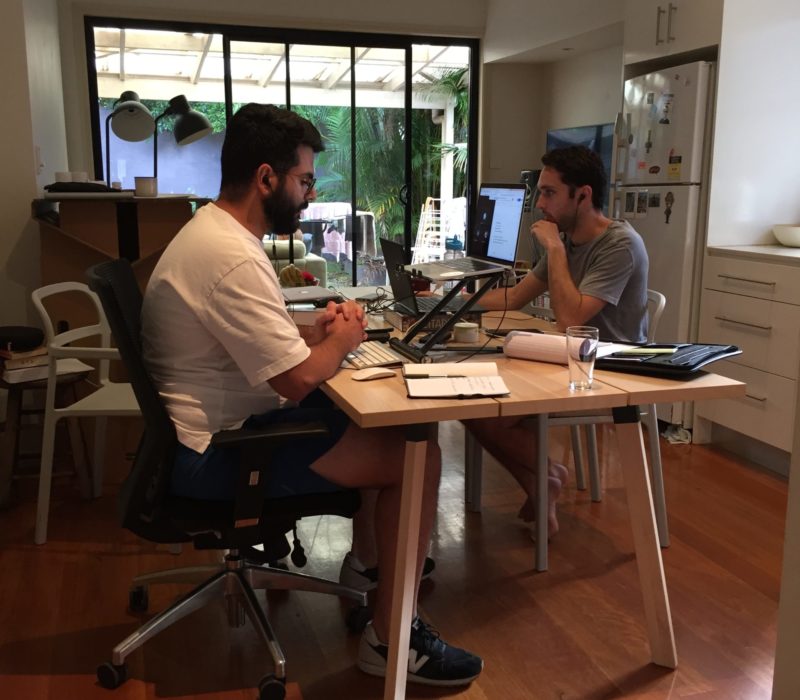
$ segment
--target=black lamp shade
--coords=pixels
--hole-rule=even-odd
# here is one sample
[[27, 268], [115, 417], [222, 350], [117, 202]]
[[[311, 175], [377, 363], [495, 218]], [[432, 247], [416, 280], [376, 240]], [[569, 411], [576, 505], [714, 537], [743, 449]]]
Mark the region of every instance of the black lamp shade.
[[211, 133], [213, 129], [208, 119], [202, 114], [194, 110], [189, 110], [187, 113], [180, 115], [176, 121], [173, 131], [177, 145], [186, 145], [198, 140]]

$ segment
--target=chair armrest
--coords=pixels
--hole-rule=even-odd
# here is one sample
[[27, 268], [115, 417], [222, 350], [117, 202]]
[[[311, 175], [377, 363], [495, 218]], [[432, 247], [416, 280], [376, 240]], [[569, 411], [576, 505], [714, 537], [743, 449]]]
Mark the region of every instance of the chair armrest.
[[104, 359], [115, 360], [120, 360], [119, 350], [115, 348], [96, 348], [65, 346], [55, 346], [51, 344], [48, 349], [48, 353], [53, 357], [62, 358]]
[[232, 448], [240, 450], [240, 456], [234, 506], [234, 517], [237, 530], [245, 528], [258, 528], [265, 501], [266, 475], [271, 465], [271, 459], [275, 449], [288, 442], [298, 442], [327, 436], [329, 432], [327, 426], [320, 422], [307, 422], [305, 423], [281, 423], [256, 429], [244, 429], [221, 431], [212, 436], [211, 444], [218, 448]]
[[304, 437], [310, 438], [327, 436], [329, 432], [327, 426], [320, 422], [307, 422], [305, 423], [280, 423], [256, 429], [241, 429], [220, 431], [212, 436], [211, 444], [216, 447], [225, 448], [248, 447], [257, 449], [268, 444], [275, 444], [287, 440], [297, 440]]

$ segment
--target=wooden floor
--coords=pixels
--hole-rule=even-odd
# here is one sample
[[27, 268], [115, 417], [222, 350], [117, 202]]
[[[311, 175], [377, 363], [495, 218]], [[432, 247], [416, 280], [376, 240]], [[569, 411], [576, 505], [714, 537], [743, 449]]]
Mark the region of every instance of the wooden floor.
[[[486, 459], [482, 514], [464, 512], [462, 438], [457, 424], [444, 424], [442, 432], [446, 463], [432, 553], [438, 568], [421, 592], [420, 609], [446, 640], [482, 654], [486, 670], [469, 689], [441, 690], [409, 686], [409, 698], [526, 699], [694, 698], [698, 700], [755, 700], [770, 697], [786, 496], [786, 481], [751, 467], [736, 458], [702, 446], [662, 444], [672, 545], [664, 554], [680, 666], [673, 672], [650, 665], [629, 524], [611, 428], [600, 431], [605, 490], [603, 503], [594, 503], [571, 482], [562, 496], [561, 531], [551, 542], [549, 572], [532, 572], [533, 550], [528, 531], [515, 516], [523, 498], [508, 474]], [[221, 605], [202, 610], [159, 636], [130, 658], [130, 681], [112, 693], [97, 686], [93, 670], [142, 619], [126, 611], [128, 581], [136, 573], [216, 559], [216, 554], [187, 551], [177, 556], [122, 532], [114, 519], [114, 482], [100, 501], [81, 502], [72, 483], [56, 485], [47, 545], [33, 546], [34, 496], [31, 486], [19, 489], [17, 505], [0, 515], [0, 698], [15, 700], [198, 698], [211, 700], [253, 698], [258, 680], [272, 667], [252, 628], [227, 629]], [[270, 593], [269, 610], [289, 661], [290, 700], [366, 699], [382, 697], [382, 681], [361, 674], [353, 665], [359, 639], [345, 630], [342, 605], [335, 599], [303, 593]], [[303, 522], [302, 537], [310, 562], [305, 571], [335, 578], [349, 539], [348, 521], [321, 517]], [[151, 610], [160, 610], [182, 590], [177, 586], [151, 590]], [[566, 434], [553, 433], [551, 456], [569, 461]]]

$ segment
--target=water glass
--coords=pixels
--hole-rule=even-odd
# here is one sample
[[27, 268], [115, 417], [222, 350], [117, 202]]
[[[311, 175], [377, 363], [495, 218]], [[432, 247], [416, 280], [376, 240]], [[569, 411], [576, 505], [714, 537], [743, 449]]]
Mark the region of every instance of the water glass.
[[588, 326], [571, 326], [566, 329], [566, 336], [569, 376], [569, 389], [574, 391], [589, 390], [592, 386], [594, 365], [599, 339], [599, 332], [596, 327]]

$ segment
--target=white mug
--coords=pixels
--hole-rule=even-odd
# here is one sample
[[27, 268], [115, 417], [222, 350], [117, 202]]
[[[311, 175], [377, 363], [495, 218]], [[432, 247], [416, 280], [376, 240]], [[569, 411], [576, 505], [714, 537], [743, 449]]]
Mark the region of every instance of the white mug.
[[88, 182], [88, 175], [86, 171], [71, 171], [71, 180], [74, 182]]
[[478, 341], [479, 337], [479, 333], [478, 324], [470, 322], [459, 322], [454, 325], [454, 337], [455, 341], [465, 343], [473, 343]]
[[140, 197], [154, 197], [158, 195], [157, 182], [157, 178], [153, 177], [146, 177], [138, 176], [134, 178], [135, 186], [135, 196]]
[[55, 171], [55, 182], [72, 182], [72, 173], [68, 171]]

